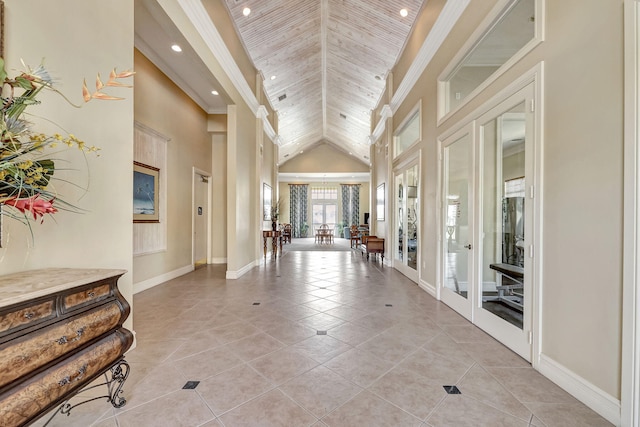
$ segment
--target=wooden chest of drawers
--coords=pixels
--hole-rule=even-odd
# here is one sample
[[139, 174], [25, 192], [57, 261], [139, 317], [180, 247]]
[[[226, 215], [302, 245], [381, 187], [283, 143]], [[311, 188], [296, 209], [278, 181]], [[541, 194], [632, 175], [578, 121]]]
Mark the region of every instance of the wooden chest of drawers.
[[0, 277], [0, 418], [3, 426], [26, 426], [67, 399], [120, 361], [133, 342], [133, 334], [121, 326], [130, 313], [130, 307], [117, 289], [117, 279], [126, 272], [121, 270], [68, 269], [47, 269], [14, 274]]

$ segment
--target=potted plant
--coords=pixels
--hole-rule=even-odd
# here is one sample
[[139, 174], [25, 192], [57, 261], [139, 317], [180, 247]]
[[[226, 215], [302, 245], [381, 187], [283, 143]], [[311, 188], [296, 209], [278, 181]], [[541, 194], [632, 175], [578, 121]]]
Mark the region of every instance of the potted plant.
[[300, 230], [300, 236], [303, 237], [307, 237], [308, 229], [309, 227], [307, 223], [305, 222], [304, 222], [301, 227]]
[[278, 200], [271, 208], [271, 213], [270, 213], [272, 224], [272, 230], [275, 231], [277, 230], [277, 224], [280, 211], [280, 200]]

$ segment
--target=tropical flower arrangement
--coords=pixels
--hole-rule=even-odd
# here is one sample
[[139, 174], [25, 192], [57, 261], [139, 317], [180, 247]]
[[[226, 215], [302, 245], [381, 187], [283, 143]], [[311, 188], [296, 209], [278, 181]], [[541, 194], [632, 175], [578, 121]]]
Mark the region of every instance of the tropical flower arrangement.
[[[60, 209], [64, 210], [79, 211], [76, 207], [59, 198], [52, 184], [56, 167], [55, 155], [59, 152], [58, 145], [62, 149], [76, 147], [85, 155], [90, 152], [99, 156], [99, 148], [86, 143], [74, 135], [61, 129], [60, 133], [46, 134], [35, 131], [29, 117], [39, 117], [31, 114], [26, 109], [40, 103], [38, 96], [43, 91], [51, 91], [61, 96], [73, 107], [80, 108], [54, 87], [53, 79], [42, 64], [33, 69], [23, 64], [24, 70], [14, 77], [10, 77], [5, 70], [4, 60], [0, 57], [0, 77], [2, 100], [0, 115], [0, 206], [2, 215], [18, 220], [30, 226], [29, 217], [43, 221], [46, 214], [53, 215]], [[124, 99], [103, 93], [106, 87], [132, 87], [121, 83], [120, 79], [131, 77], [134, 73], [130, 71], [117, 73], [114, 68], [105, 84], [97, 74], [94, 92], [90, 91], [84, 80], [82, 88], [82, 96], [85, 104], [93, 99], [112, 100]]]

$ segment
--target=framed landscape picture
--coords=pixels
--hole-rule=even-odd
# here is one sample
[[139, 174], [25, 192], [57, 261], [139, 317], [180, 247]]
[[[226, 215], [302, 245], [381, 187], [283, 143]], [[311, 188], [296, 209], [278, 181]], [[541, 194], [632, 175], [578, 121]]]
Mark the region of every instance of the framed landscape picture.
[[159, 194], [159, 175], [160, 169], [134, 161], [133, 192], [133, 223], [159, 223], [159, 202], [158, 198]]

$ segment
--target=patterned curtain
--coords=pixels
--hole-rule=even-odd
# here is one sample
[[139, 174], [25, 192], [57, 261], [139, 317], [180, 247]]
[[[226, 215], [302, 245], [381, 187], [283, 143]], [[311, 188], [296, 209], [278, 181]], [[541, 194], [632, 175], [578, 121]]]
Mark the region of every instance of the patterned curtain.
[[342, 202], [343, 223], [347, 223], [347, 226], [355, 225], [359, 225], [359, 196], [360, 184], [341, 184]]
[[290, 220], [292, 227], [293, 237], [297, 238], [303, 235], [302, 230], [304, 224], [308, 225], [307, 213], [308, 189], [308, 184], [289, 184], [290, 190]]

